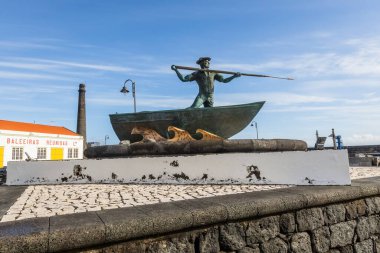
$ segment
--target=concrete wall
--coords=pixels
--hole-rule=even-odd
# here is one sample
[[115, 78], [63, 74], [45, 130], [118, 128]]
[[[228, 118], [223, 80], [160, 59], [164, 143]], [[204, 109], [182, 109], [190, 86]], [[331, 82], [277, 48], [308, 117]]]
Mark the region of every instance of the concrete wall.
[[232, 252], [247, 252], [263, 253], [274, 252], [327, 252], [331, 253], [348, 252], [380, 252], [380, 177], [370, 179], [354, 180], [352, 186], [301, 186], [277, 190], [230, 195], [134, 207], [83, 213], [0, 223], [0, 252], [61, 252], [65, 251], [94, 253], [107, 252]]
[[164, 156], [146, 156], [111, 159], [94, 159], [63, 161], [8, 162], [6, 185], [54, 184], [71, 183], [136, 183], [159, 184], [285, 184], [308, 185], [350, 185], [348, 157], [346, 150], [323, 150], [321, 151], [298, 151], [254, 153], [231, 153]]
[[380, 145], [363, 145], [359, 146], [345, 146], [346, 149], [347, 147], [348, 152], [350, 157], [354, 157], [356, 153], [376, 153], [376, 152], [380, 153]]
[[367, 166], [372, 166], [373, 164], [374, 157], [349, 157], [349, 165], [352, 166], [356, 167]]

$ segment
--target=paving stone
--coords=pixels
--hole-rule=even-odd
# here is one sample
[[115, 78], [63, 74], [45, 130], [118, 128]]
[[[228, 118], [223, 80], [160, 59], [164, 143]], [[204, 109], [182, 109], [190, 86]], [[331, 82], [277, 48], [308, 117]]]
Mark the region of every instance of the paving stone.
[[323, 215], [322, 210], [321, 208], [311, 208], [307, 209], [303, 209], [299, 211], [296, 212], [296, 219], [297, 223], [298, 231], [302, 232], [306, 231], [310, 231], [323, 226], [324, 224], [324, 219]]
[[368, 216], [369, 221], [368, 222], [370, 226], [370, 233], [371, 235], [380, 234], [380, 216], [378, 215]]
[[274, 238], [278, 235], [280, 231], [279, 220], [279, 216], [270, 216], [268, 217], [267, 217], [252, 221], [248, 222], [248, 227], [246, 232], [247, 240], [247, 245], [249, 246], [253, 245], [257, 243], [260, 243], [268, 241], [270, 239]]
[[311, 231], [311, 240], [314, 251], [320, 253], [326, 252], [329, 250], [330, 246], [330, 232], [329, 227], [325, 226]]
[[372, 240], [366, 240], [355, 244], [354, 246], [355, 250], [356, 253], [366, 253], [373, 252], [373, 244]]
[[263, 253], [271, 253], [275, 252], [278, 253], [284, 253], [288, 252], [288, 248], [287, 245], [282, 239], [278, 238], [276, 238], [269, 240], [269, 241], [262, 244], [261, 247]]
[[1, 222], [13, 221], [17, 219], [16, 218], [20, 215], [15, 214], [17, 215], [11, 214], [6, 214], [8, 215], [4, 215], [1, 220]]
[[345, 221], [345, 214], [346, 210], [344, 205], [342, 204], [338, 204], [334, 205], [331, 205], [327, 206], [324, 210], [324, 220], [326, 225], [330, 225]]
[[179, 244], [174, 242], [168, 241], [157, 241], [159, 242], [154, 242], [150, 244], [147, 248], [145, 252], [150, 253], [157, 253], [180, 252], [184, 252], [195, 253], [194, 248], [195, 247], [191, 247], [191, 245], [183, 243]]
[[[43, 215], [51, 216], [69, 212], [60, 210], [64, 206], [75, 206], [74, 213], [90, 210], [98, 210], [105, 206], [118, 208], [126, 206], [138, 206], [163, 202], [179, 201], [185, 199], [202, 198], [212, 196], [220, 196], [221, 205], [227, 201], [236, 202], [236, 209], [232, 208], [228, 210], [231, 219], [238, 219], [243, 216], [250, 215], [269, 215], [276, 210], [275, 206], [291, 210], [310, 204], [316, 205], [327, 200], [332, 201], [341, 197], [341, 195], [355, 197], [359, 191], [354, 187], [335, 192], [331, 194], [326, 191], [330, 187], [297, 187], [298, 194], [289, 195], [295, 187], [272, 185], [100, 185], [88, 184], [84, 185], [77, 184], [73, 185], [40, 185], [27, 187], [12, 207], [3, 213], [22, 214], [15, 219], [21, 219], [29, 217], [28, 213], [33, 213], [38, 216]], [[245, 207], [239, 201], [239, 195], [225, 195], [227, 194], [246, 193], [269, 190], [282, 189], [276, 193], [260, 194], [256, 198], [260, 201], [253, 203], [247, 203]], [[350, 168], [351, 178], [380, 174], [377, 170], [366, 168]], [[380, 197], [374, 197], [365, 202], [367, 212], [371, 214], [380, 213]], [[341, 221], [341, 210], [337, 209], [330, 212], [324, 212], [326, 224], [333, 224]], [[357, 204], [349, 207], [349, 217], [361, 216], [363, 209], [363, 204]], [[305, 193], [311, 194], [308, 198], [304, 197], [300, 203], [299, 189], [304, 189]], [[48, 208], [51, 212], [45, 213], [35, 208]], [[361, 190], [367, 191], [361, 186]], [[242, 202], [247, 198], [241, 198]], [[282, 200], [281, 196], [287, 197]], [[371, 182], [367, 180], [362, 183]], [[245, 210], [250, 210], [248, 214]]]
[[374, 252], [379, 253], [380, 253], [380, 239], [378, 238], [377, 238], [373, 240], [374, 248]]
[[99, 206], [89, 206], [91, 207], [87, 207], [86, 210], [89, 211], [97, 211], [101, 210], [101, 207]]
[[17, 219], [21, 220], [22, 219], [26, 219], [35, 218], [36, 216], [36, 214], [34, 213], [29, 213], [27, 214], [22, 214], [17, 217]]
[[369, 238], [371, 234], [371, 228], [370, 219], [367, 217], [360, 217], [357, 223], [356, 229], [356, 233], [359, 241], [362, 241]]
[[366, 214], [367, 208], [367, 206], [364, 200], [359, 200], [351, 202], [347, 204], [346, 205], [346, 219], [348, 220], [352, 220], [357, 218]]
[[375, 214], [380, 213], [380, 197], [371, 197], [373, 198], [369, 198], [365, 199], [366, 204], [368, 209], [368, 212], [371, 216], [371, 214]]
[[7, 213], [8, 215], [11, 214], [20, 214], [21, 212], [21, 210], [9, 209]]
[[333, 248], [338, 247], [342, 247], [352, 243], [354, 235], [356, 225], [356, 221], [347, 221], [349, 222], [345, 222], [336, 224], [330, 226], [331, 236], [330, 241], [331, 239], [331, 247]]
[[237, 253], [260, 253], [260, 250], [258, 246], [254, 248], [246, 247], [245, 247], [242, 249], [237, 251]]
[[341, 253], [340, 250], [336, 249], [331, 249], [333, 250], [330, 250], [326, 253]]
[[220, 252], [219, 241], [219, 230], [218, 225], [214, 227], [210, 228], [200, 233], [199, 238], [199, 252], [202, 253], [218, 253]]
[[292, 233], [296, 231], [296, 228], [295, 217], [293, 213], [285, 213], [287, 214], [282, 214], [280, 217], [279, 223], [280, 227], [280, 232], [285, 234], [288, 233]]
[[291, 247], [291, 252], [296, 253], [312, 253], [311, 242], [309, 234], [305, 232], [301, 233], [297, 233], [293, 235], [292, 234], [291, 241], [290, 245]]
[[219, 241], [221, 250], [231, 251], [234, 250], [239, 250], [245, 247], [246, 246], [245, 237], [245, 230], [241, 223], [228, 223], [220, 226], [219, 239]]
[[340, 253], [354, 253], [354, 249], [352, 245], [349, 245], [345, 246], [341, 248], [340, 249]]

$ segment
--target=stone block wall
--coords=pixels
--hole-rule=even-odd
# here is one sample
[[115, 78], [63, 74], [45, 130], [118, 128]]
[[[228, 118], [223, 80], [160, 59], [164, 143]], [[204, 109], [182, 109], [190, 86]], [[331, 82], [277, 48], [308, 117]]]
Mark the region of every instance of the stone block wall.
[[360, 146], [345, 146], [345, 148], [347, 148], [349, 155], [349, 157], [353, 157], [358, 153], [373, 153], [380, 152], [380, 145], [362, 145]]
[[349, 160], [349, 165], [352, 166], [357, 167], [366, 166], [364, 167], [372, 166], [373, 164], [374, 157], [350, 157]]
[[380, 253], [380, 178], [353, 180], [352, 186], [299, 186], [267, 191], [245, 193], [139, 206], [22, 220], [0, 223], [0, 252], [34, 252], [41, 252], [132, 253], [168, 253], [181, 252], [198, 253], [203, 252], [228, 253], [284, 253], [312, 252], [323, 253]]
[[92, 253], [125, 252], [188, 252], [194, 253], [205, 252], [268, 253], [277, 252], [310, 253], [314, 252], [323, 253], [361, 253], [380, 252], [380, 197], [372, 197], [343, 203], [303, 209], [250, 220], [221, 224], [206, 228], [169, 235], [157, 238], [126, 242], [87, 251]]

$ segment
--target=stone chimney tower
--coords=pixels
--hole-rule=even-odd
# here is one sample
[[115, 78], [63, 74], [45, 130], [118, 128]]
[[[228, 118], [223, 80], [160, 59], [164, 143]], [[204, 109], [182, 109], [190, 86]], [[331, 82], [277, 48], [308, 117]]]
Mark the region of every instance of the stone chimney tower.
[[86, 143], [86, 113], [85, 94], [86, 90], [85, 89], [85, 84], [81, 84], [80, 83], [78, 93], [79, 91], [78, 101], [78, 105], [77, 124], [77, 133], [82, 136], [83, 136], [84, 144], [84, 148], [85, 150], [87, 146]]

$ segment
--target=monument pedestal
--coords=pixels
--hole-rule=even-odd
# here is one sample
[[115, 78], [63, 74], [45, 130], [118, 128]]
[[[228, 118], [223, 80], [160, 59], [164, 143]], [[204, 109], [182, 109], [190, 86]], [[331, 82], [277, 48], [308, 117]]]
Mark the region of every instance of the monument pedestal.
[[347, 150], [324, 150], [320, 151], [298, 151], [251, 153], [247, 152], [223, 153], [188, 154], [157, 156], [149, 155], [120, 158], [89, 159], [85, 160], [51, 161], [9, 162], [7, 170], [7, 185], [52, 184], [83, 183], [122, 183], [145, 184], [283, 184], [306, 185], [350, 185], [350, 180]]

